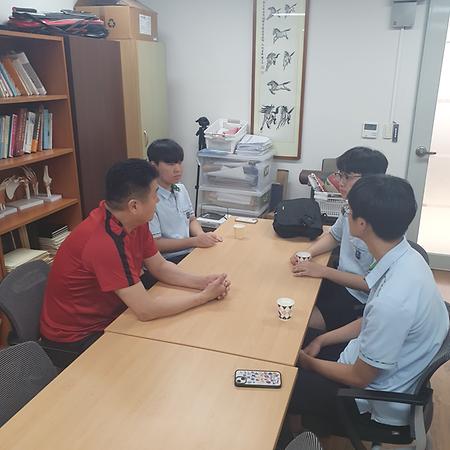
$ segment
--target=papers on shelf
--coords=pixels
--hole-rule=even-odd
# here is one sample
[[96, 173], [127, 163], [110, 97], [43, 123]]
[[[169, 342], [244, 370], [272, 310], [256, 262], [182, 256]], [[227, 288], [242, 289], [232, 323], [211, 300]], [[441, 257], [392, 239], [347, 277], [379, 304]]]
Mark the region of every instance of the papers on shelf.
[[267, 152], [272, 146], [272, 141], [268, 138], [264, 136], [246, 134], [242, 139], [237, 145], [236, 150], [236, 154], [243, 155], [261, 154]]
[[42, 260], [49, 263], [50, 257], [49, 252], [45, 250], [37, 250], [25, 248], [20, 248], [7, 253], [4, 256], [4, 260], [7, 273], [11, 272], [13, 270], [24, 263], [36, 260]]

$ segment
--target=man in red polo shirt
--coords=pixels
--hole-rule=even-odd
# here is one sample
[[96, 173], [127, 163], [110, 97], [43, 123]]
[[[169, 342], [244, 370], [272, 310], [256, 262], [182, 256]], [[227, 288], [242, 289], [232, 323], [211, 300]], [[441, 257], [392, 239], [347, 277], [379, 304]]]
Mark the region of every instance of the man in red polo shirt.
[[[44, 346], [79, 354], [95, 341], [109, 324], [128, 307], [143, 321], [174, 314], [205, 303], [213, 299], [220, 299], [226, 296], [230, 284], [225, 274], [202, 276], [185, 273], [179, 267], [163, 258], [158, 251], [147, 224], [153, 216], [157, 202], [157, 171], [144, 160], [130, 159], [114, 165], [106, 174], [106, 198], [80, 225], [75, 228], [59, 249], [49, 276], [41, 316], [40, 328]], [[144, 264], [152, 275], [165, 283], [197, 289], [197, 292], [155, 296], [150, 296], [139, 279]]]

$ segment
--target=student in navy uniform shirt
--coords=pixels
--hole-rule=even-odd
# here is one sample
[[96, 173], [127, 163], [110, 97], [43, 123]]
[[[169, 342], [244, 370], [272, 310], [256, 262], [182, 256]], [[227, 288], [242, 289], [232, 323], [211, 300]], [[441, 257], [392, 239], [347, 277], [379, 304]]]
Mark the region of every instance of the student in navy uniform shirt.
[[[153, 215], [157, 202], [157, 171], [145, 161], [140, 159], [131, 159], [114, 165], [108, 172], [106, 178], [106, 199], [79, 225], [70, 234], [58, 251], [49, 276], [41, 316], [41, 334], [46, 345], [79, 353], [89, 346], [117, 316], [128, 307], [135, 313], [138, 319], [144, 321], [175, 314], [217, 298], [221, 299], [226, 296], [229, 286], [226, 274], [199, 276], [184, 272], [172, 263], [165, 260], [160, 254], [148, 229], [148, 222]], [[146, 292], [139, 279], [144, 264], [156, 279], [166, 283], [196, 289], [197, 292], [155, 296]]]
[[[295, 254], [291, 257], [292, 269], [295, 276], [306, 276], [324, 278], [309, 324], [310, 327], [322, 330], [332, 330], [340, 327], [352, 321], [361, 316], [368, 296], [368, 286], [364, 279], [373, 261], [373, 257], [365, 244], [362, 240], [350, 235], [347, 212], [344, 210], [330, 230], [313, 243], [308, 250], [313, 257], [329, 251], [340, 245], [339, 262], [338, 269], [320, 265], [312, 261], [298, 263]], [[388, 164], [387, 159], [381, 152], [364, 147], [354, 147], [337, 158], [338, 177], [342, 196], [346, 199], [354, 184], [361, 178], [373, 174], [385, 174]]]
[[[308, 333], [305, 349], [299, 353], [299, 372], [290, 407], [290, 414], [312, 414], [323, 418], [323, 422], [334, 428], [341, 426], [336, 404], [336, 392], [342, 385], [390, 392], [413, 393], [422, 370], [426, 368], [441, 346], [448, 332], [449, 326], [448, 312], [435, 283], [432, 272], [422, 256], [408, 244], [404, 235], [416, 212], [416, 204], [413, 191], [408, 182], [399, 178], [382, 175], [375, 175], [358, 180], [348, 195], [349, 207], [348, 220], [351, 234], [365, 242], [377, 262], [365, 279], [370, 291], [363, 317], [338, 329], [320, 335], [311, 341], [312, 333]], [[410, 406], [395, 403], [358, 400], [353, 411], [355, 421], [374, 421], [395, 426], [405, 426], [408, 422]], [[291, 424], [300, 425], [292, 419]]]
[[188, 193], [184, 185], [180, 182], [183, 171], [182, 163], [184, 158], [184, 153], [182, 147], [174, 141], [169, 139], [160, 139], [153, 142], [147, 149], [147, 156], [149, 161], [159, 172], [158, 180], [159, 188], [157, 193], [159, 200], [155, 213], [150, 223], [150, 228], [159, 250], [165, 258], [177, 263], [194, 248], [203, 248], [212, 247], [223, 239], [215, 233], [205, 233], [196, 219]]

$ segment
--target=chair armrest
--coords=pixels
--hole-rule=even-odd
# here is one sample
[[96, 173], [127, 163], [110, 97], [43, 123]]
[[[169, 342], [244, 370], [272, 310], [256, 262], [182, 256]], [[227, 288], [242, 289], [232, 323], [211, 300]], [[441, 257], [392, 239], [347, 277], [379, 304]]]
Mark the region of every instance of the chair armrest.
[[308, 176], [312, 173], [316, 174], [318, 178], [322, 178], [324, 174], [322, 171], [318, 170], [308, 170], [304, 169], [303, 171], [302, 169], [299, 175], [299, 180], [300, 184], [307, 185], [308, 185]]
[[371, 390], [347, 388], [342, 388], [338, 390], [337, 397], [342, 399], [346, 398], [353, 399], [357, 399], [374, 400], [379, 401], [400, 403], [419, 406], [425, 406], [431, 398], [433, 390], [430, 388], [425, 388], [417, 395], [394, 392], [377, 391]]

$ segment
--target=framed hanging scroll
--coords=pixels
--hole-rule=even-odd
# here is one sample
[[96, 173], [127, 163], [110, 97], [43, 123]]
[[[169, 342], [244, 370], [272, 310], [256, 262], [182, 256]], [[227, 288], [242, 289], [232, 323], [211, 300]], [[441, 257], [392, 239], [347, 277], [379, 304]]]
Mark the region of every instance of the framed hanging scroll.
[[251, 126], [253, 134], [260, 134], [272, 138], [275, 157], [285, 159], [300, 159], [301, 138], [303, 111], [303, 95], [307, 23], [308, 0], [254, 0], [253, 53], [252, 106]]

